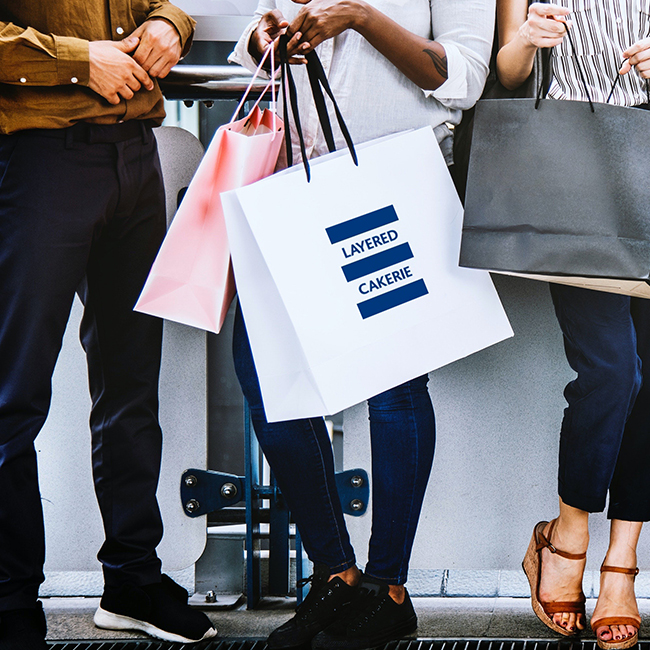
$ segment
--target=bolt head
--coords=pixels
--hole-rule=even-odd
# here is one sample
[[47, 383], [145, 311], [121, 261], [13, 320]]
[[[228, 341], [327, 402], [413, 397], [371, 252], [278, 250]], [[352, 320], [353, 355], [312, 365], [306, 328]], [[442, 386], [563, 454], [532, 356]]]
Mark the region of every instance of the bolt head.
[[363, 486], [364, 484], [364, 480], [362, 476], [356, 475], [350, 479], [351, 486], [355, 488], [359, 488]]
[[185, 485], [188, 487], [193, 487], [197, 485], [198, 481], [195, 475], [187, 475], [184, 480]]
[[362, 501], [358, 499], [355, 499], [350, 502], [350, 507], [353, 511], [357, 512], [363, 509], [364, 505], [363, 501]]
[[206, 593], [205, 598], [205, 602], [208, 603], [213, 603], [217, 602], [217, 596], [215, 591], [211, 590]]
[[234, 484], [229, 482], [224, 484], [221, 489], [221, 494], [224, 498], [231, 499], [235, 497], [238, 493], [238, 489]]
[[185, 509], [188, 513], [192, 514], [196, 512], [200, 509], [200, 505], [198, 501], [195, 499], [190, 499], [185, 505]]

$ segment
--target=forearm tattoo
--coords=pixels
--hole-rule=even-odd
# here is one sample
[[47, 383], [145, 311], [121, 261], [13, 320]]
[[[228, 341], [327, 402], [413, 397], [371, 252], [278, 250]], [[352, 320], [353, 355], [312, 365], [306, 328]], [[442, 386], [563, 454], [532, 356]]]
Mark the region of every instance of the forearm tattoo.
[[446, 56], [442, 56], [432, 49], [426, 48], [422, 51], [430, 57], [439, 75], [447, 80], [448, 75], [447, 62]]

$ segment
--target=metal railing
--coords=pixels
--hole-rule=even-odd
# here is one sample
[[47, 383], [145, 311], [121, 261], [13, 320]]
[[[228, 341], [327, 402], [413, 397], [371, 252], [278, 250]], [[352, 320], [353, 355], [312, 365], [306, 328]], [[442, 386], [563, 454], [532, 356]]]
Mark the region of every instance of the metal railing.
[[[167, 100], [178, 100], [186, 102], [199, 101], [208, 102], [218, 100], [239, 99], [248, 86], [252, 78], [251, 73], [243, 67], [235, 65], [181, 65], [174, 67], [165, 79], [160, 81], [161, 88]], [[268, 79], [257, 79], [253, 86], [251, 97], [256, 98], [261, 94], [268, 83]]]

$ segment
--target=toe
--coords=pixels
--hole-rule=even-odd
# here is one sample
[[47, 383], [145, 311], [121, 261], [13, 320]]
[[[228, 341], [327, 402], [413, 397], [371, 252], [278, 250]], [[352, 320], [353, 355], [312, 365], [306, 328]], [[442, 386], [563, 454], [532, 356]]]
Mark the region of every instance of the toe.
[[566, 612], [565, 611], [562, 615], [561, 622], [561, 626], [565, 628], [566, 629], [570, 628], [569, 627], [570, 614]]
[[569, 613], [567, 620], [567, 624], [566, 629], [569, 631], [573, 632], [575, 629], [575, 621], [576, 617], [575, 613]]
[[597, 629], [597, 637], [603, 640], [608, 641], [612, 639], [612, 632], [609, 626], [602, 626]]
[[576, 618], [576, 625], [579, 630], [584, 630], [585, 628], [585, 619], [583, 615], [584, 614], [578, 614]]
[[638, 629], [633, 626], [628, 625], [627, 627], [628, 637], [634, 636], [638, 631], [636, 630]]
[[622, 640], [624, 638], [622, 633], [621, 631], [621, 627], [617, 625], [616, 625], [611, 626], [611, 627], [613, 639], [616, 641]]

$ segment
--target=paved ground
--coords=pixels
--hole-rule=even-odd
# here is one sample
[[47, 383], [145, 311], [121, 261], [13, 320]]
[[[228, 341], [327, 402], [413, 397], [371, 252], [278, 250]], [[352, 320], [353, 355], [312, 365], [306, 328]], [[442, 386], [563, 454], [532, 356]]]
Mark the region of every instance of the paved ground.
[[[553, 634], [537, 620], [530, 608], [528, 599], [518, 598], [418, 598], [413, 601], [419, 617], [418, 638], [530, 638], [537, 639], [552, 638]], [[98, 630], [92, 623], [92, 615], [98, 604], [98, 598], [51, 598], [44, 600], [49, 630], [48, 639], [56, 640], [138, 638], [137, 634]], [[291, 599], [274, 598], [265, 600], [263, 608], [253, 611], [246, 610], [244, 606], [235, 610], [207, 612], [218, 628], [220, 637], [259, 638], [267, 636], [269, 632], [291, 616], [295, 602]], [[642, 628], [641, 638], [650, 638], [650, 599], [642, 599], [640, 603], [641, 614], [647, 622]], [[587, 614], [593, 611], [595, 600], [587, 600]]]

